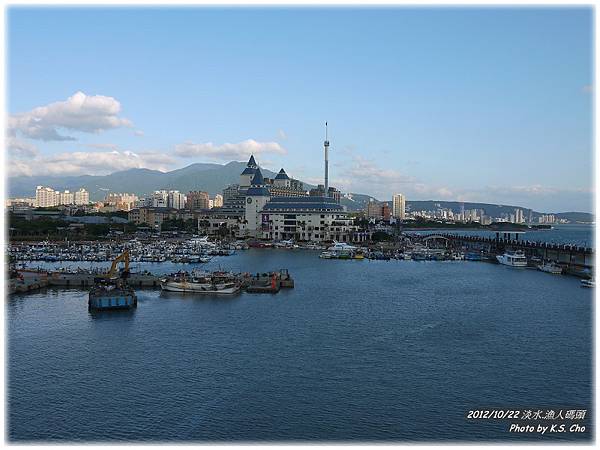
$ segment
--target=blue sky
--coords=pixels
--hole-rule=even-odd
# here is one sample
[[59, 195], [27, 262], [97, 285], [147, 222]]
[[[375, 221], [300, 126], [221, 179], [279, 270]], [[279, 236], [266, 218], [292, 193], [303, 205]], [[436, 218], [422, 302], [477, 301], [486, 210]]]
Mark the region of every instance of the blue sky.
[[8, 13], [8, 51], [9, 173], [13, 175], [107, 173], [130, 167], [149, 167], [166, 171], [195, 162], [223, 162], [246, 159], [248, 152], [255, 152], [259, 164], [275, 171], [284, 166], [290, 175], [314, 183], [322, 180], [324, 121], [330, 123], [331, 182], [345, 191], [366, 193], [385, 200], [398, 191], [413, 199], [463, 200], [522, 205], [543, 211], [592, 210], [593, 9], [589, 8], [175, 8], [104, 8], [12, 7]]

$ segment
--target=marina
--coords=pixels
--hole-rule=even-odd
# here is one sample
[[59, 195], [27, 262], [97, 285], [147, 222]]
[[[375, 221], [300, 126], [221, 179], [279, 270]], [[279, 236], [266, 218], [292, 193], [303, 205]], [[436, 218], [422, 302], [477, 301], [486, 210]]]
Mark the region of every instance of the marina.
[[[505, 264], [539, 270], [554, 275], [563, 274], [585, 279], [594, 278], [593, 249], [564, 244], [560, 245], [531, 241], [521, 238], [510, 239], [507, 233], [495, 238], [457, 234], [424, 233], [418, 234], [407, 233], [394, 242], [383, 242], [366, 245], [352, 245], [341, 242], [324, 245], [289, 240], [272, 242], [255, 240], [241, 241], [220, 241], [201, 236], [163, 240], [153, 239], [106, 243], [92, 242], [14, 242], [7, 247], [6, 252], [13, 268], [8, 287], [11, 294], [35, 291], [49, 286], [54, 287], [91, 289], [96, 278], [108, 269], [102, 266], [124, 252], [128, 252], [132, 268], [127, 281], [131, 288], [161, 288], [191, 292], [233, 294], [244, 288], [254, 292], [278, 291], [278, 282], [274, 288], [266, 280], [257, 280], [252, 287], [241, 277], [225, 290], [214, 287], [194, 287], [193, 283], [182, 287], [174, 284], [167, 285], [163, 278], [169, 273], [154, 272], [156, 264], [169, 263], [173, 265], [172, 275], [190, 266], [190, 271], [205, 272], [210, 268], [218, 272], [220, 265], [228, 266], [227, 261], [239, 252], [251, 250], [262, 252], [281, 252], [296, 255], [307, 253], [325, 260], [374, 261], [395, 261], [480, 262]], [[250, 268], [238, 267], [238, 273], [242, 274]], [[518, 261], [511, 255], [518, 255]]]

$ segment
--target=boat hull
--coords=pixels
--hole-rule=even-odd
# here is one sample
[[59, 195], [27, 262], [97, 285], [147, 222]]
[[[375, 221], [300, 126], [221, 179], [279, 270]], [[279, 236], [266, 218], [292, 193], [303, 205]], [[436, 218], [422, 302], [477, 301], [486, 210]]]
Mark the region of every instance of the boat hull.
[[197, 283], [175, 282], [166, 282], [161, 284], [161, 289], [168, 292], [190, 293], [213, 294], [222, 294], [229, 295], [237, 293], [240, 289], [240, 286], [236, 284], [232, 286], [222, 285], [223, 286]]
[[91, 292], [89, 296], [88, 305], [89, 310], [99, 311], [108, 310], [131, 309], [137, 307], [137, 296], [132, 292], [119, 292], [98, 294]]
[[503, 256], [498, 255], [496, 258], [499, 264], [507, 266], [512, 267], [522, 268], [527, 267], [527, 261], [509, 261]]
[[562, 274], [562, 268], [555, 266], [540, 266], [542, 265], [538, 266], [538, 270], [540, 270], [540, 271], [552, 274]]

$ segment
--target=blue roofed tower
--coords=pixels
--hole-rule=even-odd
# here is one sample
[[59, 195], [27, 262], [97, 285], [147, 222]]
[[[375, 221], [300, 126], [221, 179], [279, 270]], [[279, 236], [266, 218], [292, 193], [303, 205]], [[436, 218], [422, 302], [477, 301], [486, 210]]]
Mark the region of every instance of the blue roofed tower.
[[274, 184], [277, 186], [284, 187], [288, 187], [288, 189], [291, 185], [291, 181], [289, 177], [286, 173], [283, 168], [282, 168], [276, 176], [274, 180]]
[[260, 168], [256, 168], [255, 174], [252, 179], [251, 184], [246, 193], [245, 218], [247, 222], [246, 227], [250, 236], [256, 237], [261, 235], [262, 221], [262, 215], [261, 213], [264, 207], [270, 200], [270, 193], [265, 184]]
[[258, 167], [254, 158], [252, 154], [246, 167], [240, 175], [240, 183], [239, 183], [241, 187], [246, 187], [250, 186]]

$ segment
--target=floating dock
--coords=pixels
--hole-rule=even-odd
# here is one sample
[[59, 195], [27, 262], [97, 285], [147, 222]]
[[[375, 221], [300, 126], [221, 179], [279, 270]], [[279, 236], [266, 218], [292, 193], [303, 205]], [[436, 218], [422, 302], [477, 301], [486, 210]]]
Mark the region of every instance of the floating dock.
[[282, 269], [278, 272], [275, 272], [259, 274], [247, 278], [245, 285], [247, 293], [277, 293], [282, 288], [294, 288], [294, 282], [287, 269]]
[[102, 287], [97, 287], [90, 291], [88, 303], [88, 309], [91, 311], [118, 309], [129, 309], [137, 307], [137, 297], [135, 293], [132, 289], [122, 288], [117, 288], [109, 289]]

